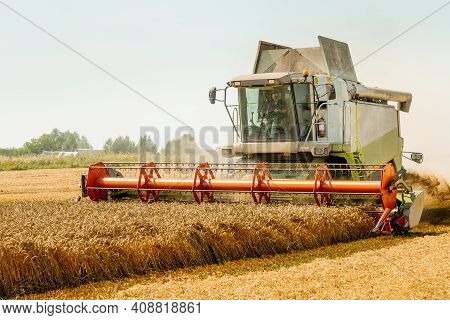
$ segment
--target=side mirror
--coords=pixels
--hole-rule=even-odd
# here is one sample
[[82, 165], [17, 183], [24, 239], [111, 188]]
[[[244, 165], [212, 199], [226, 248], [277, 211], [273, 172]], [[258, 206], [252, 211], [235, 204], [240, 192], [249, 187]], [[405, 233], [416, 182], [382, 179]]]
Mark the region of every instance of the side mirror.
[[211, 104], [215, 104], [216, 98], [216, 91], [217, 93], [216, 87], [212, 87], [209, 92], [209, 100]]
[[424, 158], [423, 154], [418, 152], [412, 152], [404, 151], [402, 154], [404, 157], [419, 164], [423, 162]]
[[412, 153], [411, 154], [411, 160], [415, 162], [420, 164], [421, 163], [423, 162], [423, 154], [421, 153], [414, 152]]

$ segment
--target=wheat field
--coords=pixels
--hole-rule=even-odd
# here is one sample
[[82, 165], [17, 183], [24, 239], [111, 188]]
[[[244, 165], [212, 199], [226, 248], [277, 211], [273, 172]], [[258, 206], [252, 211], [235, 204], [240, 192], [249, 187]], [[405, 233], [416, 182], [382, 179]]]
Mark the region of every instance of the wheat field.
[[[224, 265], [215, 265], [174, 271], [169, 274], [161, 274], [154, 277], [144, 276], [132, 280], [125, 279], [112, 283], [78, 287], [73, 289], [58, 290], [29, 298], [74, 299], [85, 299], [93, 296], [107, 299], [172, 299], [317, 299], [450, 299], [450, 263], [448, 257], [450, 234], [446, 232], [435, 236], [427, 236], [404, 239], [373, 238], [305, 251], [261, 259], [242, 260]], [[356, 250], [351, 254], [343, 254], [334, 260], [330, 255], [334, 250], [350, 251], [357, 243], [367, 250]], [[299, 259], [306, 252], [316, 257], [306, 262]], [[323, 257], [317, 256], [321, 251], [325, 253]], [[260, 266], [263, 260], [266, 265]]]
[[0, 202], [0, 215], [2, 222], [0, 233], [0, 296], [7, 297], [96, 281], [152, 272], [214, 263], [306, 249], [367, 237], [375, 221], [359, 208], [348, 207], [320, 208], [314, 206], [277, 205], [257, 206], [250, 204], [202, 204], [162, 203], [147, 205], [135, 202], [103, 203], [60, 201], [34, 201]]
[[[367, 277], [373, 277], [373, 283], [385, 283], [384, 274], [374, 274], [369, 265], [376, 262], [382, 270], [389, 267], [391, 259], [400, 262], [396, 246], [409, 243], [408, 238], [380, 237], [356, 241], [351, 240], [366, 238], [374, 223], [373, 219], [359, 208], [353, 207], [319, 208], [315, 206], [282, 205], [256, 206], [252, 204], [192, 204], [172, 203], [144, 204], [134, 201], [93, 203], [86, 199], [76, 203], [72, 200], [79, 194], [78, 181], [82, 169], [44, 169], [46, 170], [0, 171], [0, 298], [24, 297], [51, 298], [135, 298], [144, 297], [186, 298], [179, 288], [192, 293], [191, 298], [306, 298], [311, 297], [324, 298], [331, 294], [341, 298], [380, 298], [375, 293], [361, 292], [353, 297], [351, 291], [335, 291], [328, 287], [322, 292], [303, 291], [304, 288], [324, 287], [327, 274], [320, 271], [311, 259], [326, 259], [319, 265], [327, 270], [347, 256], [349, 266], [356, 266], [361, 277], [354, 278], [353, 273], [328, 278], [345, 281], [341, 286], [368, 287]], [[412, 294], [445, 297], [439, 284], [448, 280], [448, 263], [445, 254], [448, 243], [448, 227], [449, 185], [432, 176], [409, 175], [408, 180], [419, 190], [427, 190], [427, 207], [439, 206], [426, 212], [429, 221], [412, 233], [412, 238], [417, 237], [417, 244], [403, 248], [412, 254], [402, 255], [402, 264], [415, 266], [418, 257], [425, 256], [420, 278], [426, 279], [431, 259], [447, 276], [431, 274], [428, 281], [436, 281], [427, 288], [403, 287], [403, 295]], [[299, 262], [296, 272], [302, 273], [303, 267], [318, 274], [299, 279], [293, 274], [284, 272], [285, 268], [292, 269]], [[305, 279], [287, 291], [276, 284], [283, 279], [290, 282]], [[386, 246], [392, 246], [392, 257], [381, 260], [379, 251]], [[255, 280], [264, 287], [273, 286], [265, 295], [250, 286]], [[207, 287], [224, 285], [223, 281], [230, 281], [227, 291], [212, 291]], [[370, 252], [367, 263], [360, 263], [357, 258], [360, 251]], [[429, 235], [436, 239], [427, 244], [421, 254], [417, 249]], [[393, 286], [389, 285], [387, 298], [399, 291]], [[211, 272], [218, 275], [204, 283], [196, 280], [211, 276]], [[170, 287], [160, 284], [174, 279]], [[265, 265], [261, 274], [257, 273], [261, 265]], [[273, 271], [270, 276], [264, 276], [267, 271]]]

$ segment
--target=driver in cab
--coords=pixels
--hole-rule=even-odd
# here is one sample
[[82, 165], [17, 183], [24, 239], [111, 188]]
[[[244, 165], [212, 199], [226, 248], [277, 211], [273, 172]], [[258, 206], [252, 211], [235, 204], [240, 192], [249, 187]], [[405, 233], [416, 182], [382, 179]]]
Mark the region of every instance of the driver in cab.
[[271, 99], [268, 106], [268, 115], [273, 117], [278, 115], [285, 114], [286, 112], [286, 108], [283, 102], [280, 98], [278, 93], [274, 91], [271, 95]]
[[267, 108], [267, 124], [268, 134], [273, 136], [275, 134], [279, 134], [284, 135], [283, 121], [286, 117], [287, 109], [282, 99], [281, 100], [278, 92], [272, 92]]

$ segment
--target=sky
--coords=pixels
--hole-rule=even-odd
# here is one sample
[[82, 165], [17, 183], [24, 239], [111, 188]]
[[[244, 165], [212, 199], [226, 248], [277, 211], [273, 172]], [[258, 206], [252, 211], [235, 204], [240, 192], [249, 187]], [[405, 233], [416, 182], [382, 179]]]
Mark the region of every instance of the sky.
[[[200, 128], [229, 126], [230, 122], [222, 104], [210, 105], [206, 95], [212, 86], [222, 88], [233, 76], [252, 73], [258, 41], [262, 40], [293, 47], [318, 47], [317, 35], [321, 35], [348, 43], [354, 63], [359, 61], [442, 5], [446, 1], [233, 1], [121, 1], [1, 0], [0, 8], [0, 147], [18, 147], [28, 140], [52, 129], [74, 130], [87, 137], [95, 148], [101, 148], [106, 138], [126, 135], [138, 140], [141, 127], [156, 127], [171, 138], [182, 124], [151, 104], [149, 99], [199, 133]], [[410, 114], [402, 114], [402, 135], [405, 140], [405, 150], [424, 152], [425, 160], [420, 167], [405, 160], [406, 167], [430, 171], [450, 177], [450, 142], [450, 92], [449, 85], [450, 63], [450, 4], [356, 66], [357, 79], [366, 85], [410, 92], [414, 95]], [[110, 77], [55, 40], [3, 6], [2, 2], [7, 4], [123, 82], [142, 94], [144, 98]], [[227, 135], [220, 135], [216, 145], [228, 143]]]

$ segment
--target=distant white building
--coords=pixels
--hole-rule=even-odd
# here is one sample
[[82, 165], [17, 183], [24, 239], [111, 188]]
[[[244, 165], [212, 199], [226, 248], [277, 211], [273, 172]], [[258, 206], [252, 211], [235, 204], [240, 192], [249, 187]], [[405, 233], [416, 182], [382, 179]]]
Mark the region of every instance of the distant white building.
[[102, 149], [78, 149], [77, 151], [77, 155], [79, 156], [92, 155], [96, 155], [103, 154], [105, 151]]
[[79, 156], [96, 155], [104, 153], [104, 150], [100, 149], [79, 149], [76, 151], [71, 152], [65, 151], [43, 151], [42, 154], [43, 156], [58, 157], [71, 157], [69, 156], [75, 157]]
[[78, 152], [74, 152], [58, 151], [44, 151], [43, 150], [42, 155], [46, 156], [55, 157], [64, 157], [77, 156]]

